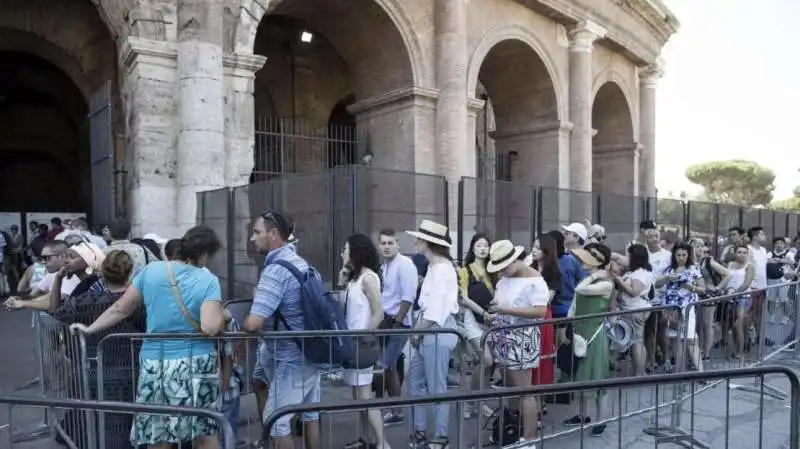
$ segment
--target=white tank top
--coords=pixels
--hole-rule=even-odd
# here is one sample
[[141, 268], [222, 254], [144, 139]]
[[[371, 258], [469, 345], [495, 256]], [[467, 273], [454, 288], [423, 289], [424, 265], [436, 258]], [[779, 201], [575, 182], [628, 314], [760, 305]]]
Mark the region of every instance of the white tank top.
[[356, 279], [348, 282], [346, 293], [346, 321], [349, 329], [354, 330], [369, 329], [372, 313], [369, 300], [364, 292], [362, 283], [365, 276], [378, 276], [373, 272], [369, 271], [365, 271]]
[[730, 279], [728, 284], [728, 288], [731, 289], [738, 290], [743, 284], [745, 280], [748, 264], [741, 268], [733, 268], [732, 263], [729, 267]]

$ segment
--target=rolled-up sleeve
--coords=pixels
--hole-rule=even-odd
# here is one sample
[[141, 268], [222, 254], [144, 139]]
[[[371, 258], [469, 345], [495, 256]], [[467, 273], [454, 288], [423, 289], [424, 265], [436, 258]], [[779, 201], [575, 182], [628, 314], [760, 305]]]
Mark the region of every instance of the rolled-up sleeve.
[[418, 275], [416, 267], [410, 259], [406, 259], [398, 268], [399, 286], [400, 299], [406, 302], [413, 303], [416, 297], [418, 284]]
[[253, 304], [250, 311], [251, 314], [264, 318], [268, 318], [272, 316], [279, 306], [283, 297], [285, 278], [281, 273], [286, 270], [281, 270], [279, 266], [274, 265], [272, 266], [267, 266], [263, 271], [254, 292]]

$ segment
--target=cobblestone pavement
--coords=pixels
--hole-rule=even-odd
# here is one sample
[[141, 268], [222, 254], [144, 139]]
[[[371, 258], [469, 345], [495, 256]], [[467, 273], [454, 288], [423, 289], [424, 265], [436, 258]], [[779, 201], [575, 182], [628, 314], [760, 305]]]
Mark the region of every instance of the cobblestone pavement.
[[[683, 429], [712, 448], [750, 449], [757, 448], [777, 449], [789, 447], [789, 420], [792, 412], [789, 401], [738, 389], [735, 385], [753, 385], [753, 379], [739, 379], [730, 386], [725, 382], [699, 394], [682, 405], [680, 418]], [[664, 443], [657, 445], [654, 438], [642, 432], [656, 423], [662, 428], [670, 425], [671, 409], [665, 408], [610, 423], [602, 436], [594, 437], [588, 428], [584, 430], [576, 429], [570, 434], [550, 438], [538, 444], [536, 448], [669, 448], [678, 446]], [[17, 387], [36, 377], [37, 363], [33, 347], [29, 313], [0, 313], [0, 331], [2, 336], [0, 372], [0, 395], [16, 394], [35, 395], [39, 391], [35, 388], [15, 392]], [[656, 386], [618, 391], [607, 391], [607, 418], [655, 405]], [[323, 448], [340, 448], [360, 435], [354, 412], [324, 415], [322, 425], [324, 440]], [[450, 439], [456, 448], [470, 448], [487, 444], [488, 432], [483, 432], [477, 418], [461, 419], [455, 405], [451, 407]], [[36, 428], [41, 421], [42, 412], [31, 409], [14, 409], [11, 422], [7, 407], [0, 407], [0, 449], [10, 448], [8, 431], [19, 432]], [[578, 405], [548, 404], [541, 434], [550, 436], [568, 429], [560, 422], [576, 413]], [[245, 440], [256, 439], [259, 431], [253, 398], [249, 396], [243, 399], [241, 418], [243, 422], [238, 435]], [[392, 449], [406, 447], [411, 430], [406, 421], [404, 425], [388, 428], [387, 433]], [[347, 400], [350, 396], [349, 388], [328, 382], [323, 391], [323, 400]], [[789, 382], [778, 375], [767, 378], [766, 384], [788, 392]], [[21, 449], [51, 447], [47, 438], [13, 445]], [[660, 403], [672, 397], [673, 388], [670, 384], [657, 387]], [[410, 410], [405, 410], [406, 418], [410, 417]]]

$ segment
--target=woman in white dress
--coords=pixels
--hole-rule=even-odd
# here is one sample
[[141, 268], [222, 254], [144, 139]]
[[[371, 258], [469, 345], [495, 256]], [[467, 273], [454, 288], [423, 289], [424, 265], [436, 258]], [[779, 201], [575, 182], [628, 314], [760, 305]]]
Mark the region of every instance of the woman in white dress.
[[[381, 293], [380, 264], [377, 250], [368, 236], [361, 234], [354, 234], [347, 239], [341, 255], [344, 267], [340, 275], [340, 283], [347, 286], [343, 301], [348, 330], [377, 329], [384, 317]], [[369, 448], [390, 449], [384, 435], [384, 427], [380, 409], [370, 409], [360, 412], [361, 423], [365, 429], [369, 429], [374, 437], [374, 444], [360, 438], [344, 447], [350, 449], [365, 449]], [[352, 388], [353, 400], [371, 399], [374, 366], [362, 369], [344, 369], [343, 381]]]
[[[509, 240], [501, 240], [491, 245], [487, 269], [488, 273], [502, 273], [502, 278], [498, 281], [494, 299], [489, 310], [491, 315], [487, 317], [494, 327], [530, 323], [530, 327], [514, 328], [505, 330], [499, 329], [492, 333], [492, 349], [495, 361], [505, 369], [505, 385], [512, 387], [524, 387], [532, 385], [533, 371], [540, 366], [542, 330], [536, 325], [536, 321], [545, 318], [550, 297], [550, 292], [546, 282], [539, 272], [524, 263], [521, 256], [524, 251], [522, 246], [514, 246]], [[535, 396], [521, 397], [520, 409], [523, 426], [523, 434], [519, 442], [526, 442], [525, 447], [532, 448], [538, 429], [538, 404]]]

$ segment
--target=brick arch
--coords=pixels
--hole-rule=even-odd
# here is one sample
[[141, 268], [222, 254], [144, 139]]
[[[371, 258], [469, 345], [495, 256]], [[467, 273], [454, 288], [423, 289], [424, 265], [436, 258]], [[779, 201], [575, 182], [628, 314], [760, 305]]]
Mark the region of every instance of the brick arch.
[[475, 97], [480, 77], [485, 61], [492, 51], [501, 43], [510, 41], [522, 43], [530, 50], [529, 59], [541, 62], [539, 74], [546, 74], [552, 86], [552, 100], [556, 113], [552, 120], [557, 121], [565, 120], [568, 116], [567, 109], [568, 104], [564, 96], [563, 78], [559, 72], [553, 58], [546, 50], [542, 40], [533, 30], [516, 24], [502, 23], [486, 31], [477, 44], [472, 54], [467, 71], [467, 92], [469, 96]]
[[636, 141], [634, 126], [633, 108], [630, 96], [625, 93], [623, 84], [615, 80], [611, 80], [595, 87], [592, 111], [592, 124], [597, 133], [593, 140], [593, 145], [617, 145], [628, 144]]
[[[352, 34], [341, 39], [325, 34], [340, 50], [347, 41], [359, 42], [353, 39], [361, 39], [360, 43], [378, 46], [382, 43], [386, 43], [387, 39], [381, 39], [381, 35], [392, 34], [390, 41], [398, 40], [392, 54], [383, 54], [383, 60], [397, 64], [410, 86], [435, 87], [435, 80], [430, 61], [426, 60], [420, 40], [410, 18], [403, 5], [403, 0], [363, 0], [364, 6], [356, 9], [362, 10], [359, 24], [364, 26], [351, 27], [353, 32], [362, 32], [362, 35]], [[311, 0], [273, 0], [266, 3], [262, 0], [238, 0], [240, 5], [233, 35], [232, 50], [238, 53], [251, 54], [256, 44], [259, 25], [266, 15], [275, 13], [284, 14], [288, 10], [296, 10], [311, 4]], [[319, 24], [313, 23], [308, 24], [325, 33], [327, 29], [336, 24], [337, 20], [329, 16]], [[352, 64], [355, 52], [344, 49], [340, 52]], [[383, 14], [369, 16], [367, 8], [377, 6]], [[323, 2], [316, 1], [312, 3], [316, 10], [325, 12], [325, 8], [319, 5]]]
[[610, 83], [615, 84], [624, 97], [625, 101], [630, 112], [633, 136], [638, 136], [638, 120], [635, 119], [638, 115], [637, 101], [637, 97], [624, 76], [617, 71], [610, 69], [601, 71], [593, 80], [592, 91], [592, 99], [596, 98], [600, 89]]

